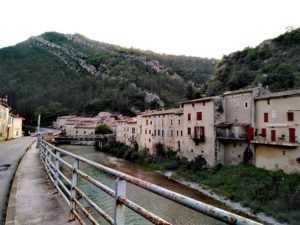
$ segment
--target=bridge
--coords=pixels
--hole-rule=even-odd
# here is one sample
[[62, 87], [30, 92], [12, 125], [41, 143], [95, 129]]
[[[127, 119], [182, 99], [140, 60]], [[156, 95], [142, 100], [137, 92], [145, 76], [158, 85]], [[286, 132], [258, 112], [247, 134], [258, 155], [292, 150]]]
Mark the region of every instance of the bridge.
[[[83, 225], [87, 222], [94, 224], [101, 224], [89, 210], [91, 208], [96, 211], [98, 215], [106, 220], [109, 224], [122, 225], [125, 223], [125, 216], [124, 212], [125, 206], [140, 215], [146, 220], [154, 224], [172, 224], [149, 211], [126, 197], [126, 190], [127, 182], [149, 191], [157, 195], [182, 205], [195, 211], [224, 222], [228, 224], [253, 225], [258, 225], [259, 223], [230, 212], [221, 209], [204, 203], [171, 191], [113, 169], [104, 166], [74, 154], [52, 145], [45, 141], [41, 140], [38, 145], [40, 150], [40, 158], [47, 172], [49, 177], [62, 198], [66, 202], [66, 206], [70, 211], [69, 221], [77, 221]], [[100, 190], [115, 199], [113, 218], [103, 209], [98, 206], [83, 190], [81, 190], [78, 184], [79, 179], [83, 179], [87, 182], [91, 183], [94, 187]], [[80, 169], [78, 165], [87, 165], [99, 171], [110, 175], [116, 178], [114, 190]], [[69, 157], [69, 162], [63, 159], [63, 155]], [[69, 180], [67, 173], [72, 174]]]

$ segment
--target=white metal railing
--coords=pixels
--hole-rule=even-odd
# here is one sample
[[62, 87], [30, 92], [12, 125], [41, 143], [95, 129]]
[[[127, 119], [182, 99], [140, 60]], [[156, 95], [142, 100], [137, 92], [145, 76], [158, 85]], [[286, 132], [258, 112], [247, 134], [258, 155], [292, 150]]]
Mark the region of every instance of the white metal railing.
[[[232, 213], [204, 203], [182, 195], [150, 183], [131, 176], [116, 170], [109, 168], [97, 163], [74, 154], [52, 145], [39, 139], [38, 144], [40, 151], [40, 157], [50, 178], [58, 191], [70, 207], [70, 221], [71, 221], [76, 219], [81, 225], [86, 224], [80, 215], [80, 210], [92, 224], [100, 224], [77, 199], [80, 197], [105, 219], [108, 223], [116, 225], [123, 225], [125, 220], [124, 210], [125, 206], [154, 224], [172, 224], [161, 218], [135, 203], [126, 197], [126, 181], [158, 195], [204, 214], [229, 224], [254, 225], [258, 225], [259, 223]], [[78, 187], [78, 181], [79, 177], [84, 179], [115, 199], [114, 215], [113, 218], [110, 216], [94, 202]], [[86, 164], [106, 173], [116, 177], [116, 184], [114, 190], [106, 186], [102, 183], [79, 169], [80, 162]], [[61, 164], [72, 171], [72, 179], [70, 181], [61, 169]], [[66, 155], [72, 158], [73, 162], [72, 165], [61, 158], [62, 155]]]

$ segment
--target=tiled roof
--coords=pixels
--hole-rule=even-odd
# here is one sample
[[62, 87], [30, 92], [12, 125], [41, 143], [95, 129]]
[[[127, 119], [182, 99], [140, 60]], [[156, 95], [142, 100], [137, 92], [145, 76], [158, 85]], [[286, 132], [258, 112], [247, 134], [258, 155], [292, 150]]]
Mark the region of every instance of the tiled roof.
[[220, 96], [215, 96], [211, 97], [207, 97], [191, 100], [182, 102], [182, 104], [187, 104], [199, 102], [209, 101], [213, 101], [212, 100], [220, 98]]
[[162, 115], [171, 114], [181, 114], [183, 113], [183, 109], [181, 108], [176, 108], [174, 109], [161, 110], [147, 111], [143, 112], [142, 115], [143, 117], [148, 116]]
[[300, 89], [296, 90], [292, 90], [279, 92], [272, 93], [255, 98], [255, 100], [267, 99], [274, 98], [280, 98], [292, 96], [300, 96]]

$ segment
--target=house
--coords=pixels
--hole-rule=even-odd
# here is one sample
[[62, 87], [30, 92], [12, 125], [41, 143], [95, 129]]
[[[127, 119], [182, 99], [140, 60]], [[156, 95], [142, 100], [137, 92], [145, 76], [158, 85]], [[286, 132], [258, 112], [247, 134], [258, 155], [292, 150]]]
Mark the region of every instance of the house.
[[253, 135], [255, 123], [255, 111], [254, 98], [258, 97], [269, 92], [268, 90], [260, 86], [260, 87], [225, 92], [222, 97], [223, 97], [224, 115], [224, 120], [220, 123], [216, 125], [217, 141], [219, 156], [218, 162], [222, 164], [237, 164], [242, 162], [245, 160], [251, 163], [254, 155], [254, 146], [249, 142], [253, 139]]
[[291, 91], [287, 91], [268, 94], [255, 98], [255, 103], [256, 113], [255, 117], [256, 123], [256, 128], [254, 138], [252, 142], [255, 146], [256, 155], [255, 158], [255, 166], [271, 170], [281, 169], [287, 173], [296, 172], [294, 171], [300, 172], [300, 125], [300, 90], [293, 90]]
[[116, 140], [125, 144], [129, 146], [133, 146], [137, 141], [138, 134], [137, 129], [137, 118], [135, 117], [131, 118], [125, 118], [118, 120], [116, 120]]
[[20, 115], [11, 115], [13, 122], [13, 130], [12, 128], [13, 132], [12, 137], [15, 138], [19, 138], [23, 136], [22, 126], [24, 118], [19, 116]]
[[137, 132], [135, 136], [136, 141], [140, 149], [146, 149], [150, 150], [150, 153], [154, 153], [156, 150], [156, 144], [160, 143], [164, 145], [165, 150], [170, 149], [175, 151], [179, 151], [182, 144], [182, 133], [181, 122], [182, 117], [183, 109], [179, 108], [163, 110], [148, 110], [144, 112], [139, 114], [136, 118], [136, 123], [135, 127]]
[[214, 97], [209, 97], [187, 101], [183, 103], [183, 117], [182, 121], [183, 127], [183, 143], [181, 155], [189, 160], [191, 160], [200, 155], [206, 159], [208, 166], [214, 167], [217, 163], [218, 152], [216, 142], [216, 138], [215, 125], [223, 121], [223, 102], [221, 96], [216, 96]]
[[11, 127], [9, 123], [9, 114], [11, 109], [7, 103], [7, 97], [5, 98], [0, 98], [0, 141], [1, 141], [5, 140], [9, 138], [10, 128]]
[[58, 117], [57, 118], [55, 122], [53, 122], [53, 127], [57, 129], [61, 129], [59, 130], [64, 131], [66, 130], [66, 124], [68, 119], [71, 119], [76, 117], [76, 115], [68, 115], [64, 116]]

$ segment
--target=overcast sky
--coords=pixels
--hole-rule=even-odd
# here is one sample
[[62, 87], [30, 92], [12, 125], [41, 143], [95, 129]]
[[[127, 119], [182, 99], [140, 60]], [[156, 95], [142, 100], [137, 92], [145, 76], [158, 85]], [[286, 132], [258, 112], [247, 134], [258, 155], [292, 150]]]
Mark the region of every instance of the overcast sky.
[[264, 40], [275, 37], [284, 32], [287, 26], [300, 27], [300, 0], [105, 0], [0, 0], [0, 47], [10, 46], [23, 41], [32, 36], [38, 35], [47, 31], [55, 31], [63, 33], [80, 33], [91, 39], [123, 46], [155, 51], [161, 53], [190, 55], [195, 56], [219, 58], [234, 51], [241, 50], [248, 46], [255, 46]]

